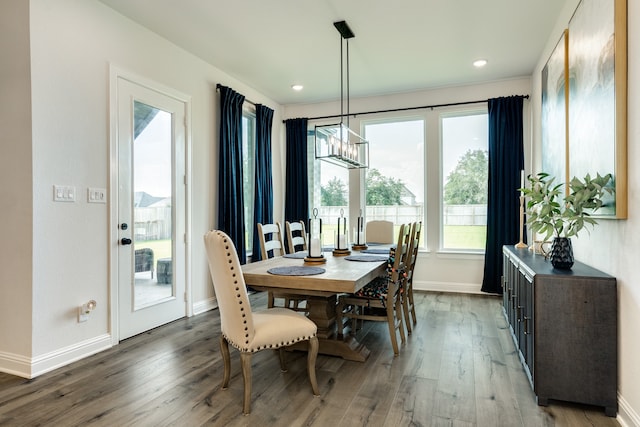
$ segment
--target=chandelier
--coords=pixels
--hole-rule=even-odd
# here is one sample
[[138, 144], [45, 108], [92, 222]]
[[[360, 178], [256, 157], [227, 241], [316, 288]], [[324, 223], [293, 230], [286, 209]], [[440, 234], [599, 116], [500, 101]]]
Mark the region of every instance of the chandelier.
[[[353, 38], [354, 34], [345, 21], [340, 21], [333, 24], [340, 34], [340, 86], [340, 123], [315, 126], [315, 158], [351, 169], [368, 168], [369, 162], [368, 142], [357, 133], [349, 129], [349, 39]], [[344, 48], [346, 44], [346, 56]]]

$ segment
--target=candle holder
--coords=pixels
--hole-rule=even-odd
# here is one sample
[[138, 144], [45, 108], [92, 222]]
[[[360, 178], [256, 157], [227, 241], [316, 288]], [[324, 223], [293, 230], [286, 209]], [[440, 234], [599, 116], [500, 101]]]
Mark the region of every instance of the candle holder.
[[346, 256], [351, 254], [351, 252], [348, 248], [347, 237], [348, 239], [347, 225], [347, 221], [344, 215], [344, 210], [341, 208], [340, 213], [341, 216], [338, 219], [338, 229], [335, 238], [335, 248], [333, 251], [333, 256]]
[[322, 219], [318, 217], [318, 209], [314, 207], [313, 214], [313, 218], [309, 218], [308, 225], [309, 234], [308, 245], [308, 250], [307, 257], [303, 258], [305, 262], [316, 263], [325, 263], [326, 259], [323, 254], [322, 241]]
[[368, 248], [365, 237], [364, 228], [364, 219], [362, 215], [362, 210], [360, 210], [360, 215], [357, 222], [357, 228], [354, 228], [354, 233], [352, 249], [355, 250], [364, 250]]

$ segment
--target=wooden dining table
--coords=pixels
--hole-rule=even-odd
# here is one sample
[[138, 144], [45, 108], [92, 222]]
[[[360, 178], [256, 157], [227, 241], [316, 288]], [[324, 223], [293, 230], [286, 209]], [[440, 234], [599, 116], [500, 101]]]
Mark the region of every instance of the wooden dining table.
[[[324, 253], [326, 263], [306, 262], [302, 259], [277, 257], [243, 265], [242, 270], [246, 285], [261, 291], [277, 291], [306, 296], [308, 316], [318, 327], [317, 336], [319, 340], [319, 353], [341, 357], [347, 360], [364, 362], [370, 353], [369, 349], [357, 341], [353, 335], [347, 335], [339, 339], [336, 329], [336, 311], [338, 295], [342, 293], [353, 293], [360, 289], [377, 277], [385, 273], [386, 261], [351, 261], [343, 256], [334, 256], [330, 253]], [[293, 276], [270, 274], [269, 270], [278, 267], [295, 267], [297, 266], [310, 266], [325, 269], [324, 273], [312, 275]], [[304, 343], [298, 349], [306, 350]], [[361, 255], [356, 250], [351, 255]], [[382, 258], [380, 254], [371, 256]]]

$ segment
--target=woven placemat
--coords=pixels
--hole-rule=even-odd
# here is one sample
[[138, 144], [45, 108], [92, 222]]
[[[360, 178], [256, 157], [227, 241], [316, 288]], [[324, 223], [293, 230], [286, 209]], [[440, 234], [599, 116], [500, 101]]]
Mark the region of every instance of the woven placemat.
[[318, 267], [302, 266], [288, 266], [286, 267], [275, 267], [268, 270], [267, 269], [268, 273], [276, 275], [295, 276], [301, 276], [323, 274], [326, 270], [323, 268]]
[[388, 257], [384, 256], [359, 255], [353, 255], [349, 256], [346, 256], [345, 259], [350, 261], [369, 262], [380, 262], [387, 261]]
[[360, 251], [361, 253], [372, 254], [389, 254], [389, 248], [384, 249], [382, 248], [377, 249], [373, 248], [375, 249], [367, 249]]
[[301, 251], [291, 254], [287, 254], [283, 255], [284, 258], [303, 259], [309, 254], [305, 251]]

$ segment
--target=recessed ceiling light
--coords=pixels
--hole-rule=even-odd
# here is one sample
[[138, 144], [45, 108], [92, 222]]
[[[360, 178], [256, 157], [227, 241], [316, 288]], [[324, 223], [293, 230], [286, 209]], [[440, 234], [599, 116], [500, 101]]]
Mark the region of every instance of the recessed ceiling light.
[[476, 68], [480, 68], [484, 67], [487, 63], [487, 60], [483, 59], [480, 59], [475, 61], [474, 60], [473, 64]]
[[299, 84], [295, 84], [291, 86], [292, 89], [296, 91], [301, 91], [303, 89], [303, 85]]

